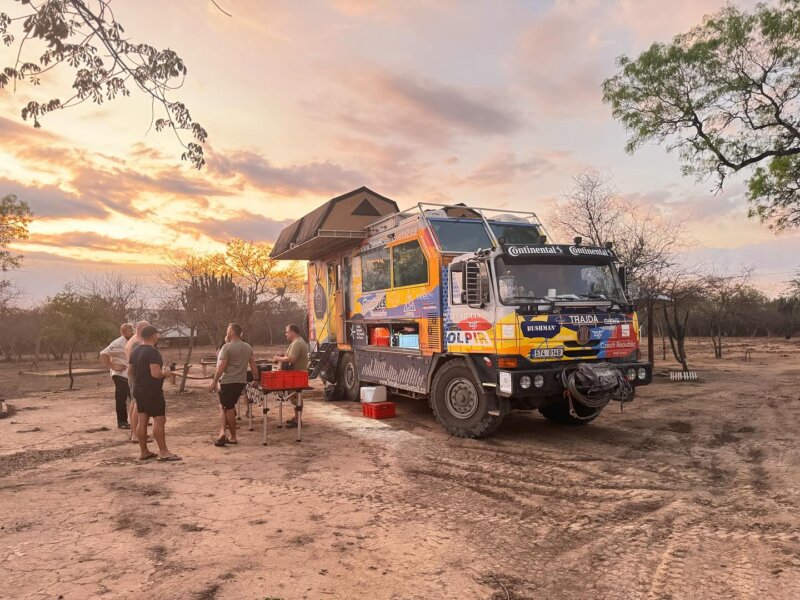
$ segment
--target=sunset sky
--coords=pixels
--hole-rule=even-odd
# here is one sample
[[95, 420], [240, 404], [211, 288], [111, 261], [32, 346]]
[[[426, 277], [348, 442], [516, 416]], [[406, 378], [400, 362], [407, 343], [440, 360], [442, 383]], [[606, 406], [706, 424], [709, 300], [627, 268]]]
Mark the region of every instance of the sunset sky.
[[[24, 268], [11, 277], [35, 303], [83, 274], [119, 269], [148, 278], [174, 252], [217, 250], [232, 236], [271, 242], [284, 225], [329, 199], [363, 184], [407, 207], [419, 201], [459, 202], [536, 211], [545, 219], [578, 171], [589, 167], [610, 173], [621, 193], [635, 202], [690, 221], [688, 235], [695, 242], [686, 259], [716, 264], [722, 269], [754, 264], [761, 289], [775, 295], [800, 263], [800, 232], [777, 236], [747, 216], [742, 175], [731, 178], [723, 194], [713, 194], [714, 183], [682, 178], [676, 157], [651, 146], [632, 156], [624, 153], [625, 132], [601, 100], [600, 82], [614, 73], [616, 56], [639, 53], [654, 41], [667, 41], [725, 4], [716, 0], [584, 0], [511, 2], [338, 0], [295, 2], [217, 0], [233, 17], [229, 18], [201, 0], [115, 0], [115, 14], [133, 39], [176, 50], [190, 68], [186, 85], [177, 94], [208, 131], [207, 167], [199, 173], [179, 159], [180, 149], [168, 134], [149, 132], [150, 102], [138, 95], [97, 106], [88, 104], [46, 116], [41, 131], [20, 120], [20, 108], [31, 99], [67, 98], [70, 84], [67, 78], [0, 91], [0, 194], [13, 193], [29, 202], [35, 214], [29, 242], [15, 246], [25, 257]], [[1, 66], [13, 64], [14, 49], [0, 48]]]

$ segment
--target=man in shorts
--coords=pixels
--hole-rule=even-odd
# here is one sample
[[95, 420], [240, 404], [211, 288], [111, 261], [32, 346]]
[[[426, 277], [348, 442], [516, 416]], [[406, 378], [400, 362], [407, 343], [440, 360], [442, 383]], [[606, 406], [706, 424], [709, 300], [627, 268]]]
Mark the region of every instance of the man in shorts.
[[[256, 366], [252, 347], [241, 339], [243, 329], [238, 323], [229, 323], [226, 333], [225, 342], [219, 352], [216, 370], [209, 388], [212, 393], [216, 390], [219, 381], [220, 421], [220, 428], [218, 437], [214, 443], [218, 447], [238, 443], [236, 435], [236, 405], [241, 394], [247, 384], [247, 370], [249, 366], [254, 378], [253, 384], [257, 385], [256, 380], [258, 371]], [[230, 436], [226, 438], [226, 427], [230, 432]]]
[[[155, 346], [158, 340], [158, 332], [153, 326], [146, 326], [141, 333], [141, 344], [133, 350], [128, 369], [129, 377], [133, 382], [133, 394], [136, 402], [139, 419], [138, 420], [137, 435], [141, 452], [139, 459], [146, 460], [157, 457], [159, 461], [177, 461], [182, 459], [168, 450], [165, 437], [165, 401], [163, 393], [163, 383], [165, 378], [171, 375], [171, 371], [163, 369], [163, 359]], [[152, 416], [153, 422], [153, 436], [160, 451], [156, 454], [150, 451], [147, 444], [147, 423]]]
[[[144, 328], [150, 326], [149, 322], [143, 320], [136, 323], [134, 335], [129, 338], [125, 347], [126, 364], [130, 362], [132, 353], [141, 343], [141, 335]], [[130, 402], [129, 413], [129, 420], [131, 427], [131, 440], [136, 441], [138, 421], [138, 412], [136, 408], [135, 398]], [[133, 390], [133, 380], [129, 379], [130, 390]]]
[[130, 397], [129, 383], [127, 377], [127, 371], [128, 359], [125, 351], [127, 342], [134, 335], [134, 328], [130, 323], [125, 323], [120, 326], [120, 336], [114, 340], [104, 349], [99, 354], [100, 361], [109, 369], [115, 388], [116, 415], [119, 429], [130, 429], [128, 408], [127, 404]]
[[[290, 344], [285, 355], [276, 355], [273, 361], [279, 365], [281, 370], [294, 370], [307, 371], [308, 367], [308, 361], [309, 349], [307, 344], [301, 335], [299, 326], [295, 324], [291, 324], [286, 327], [285, 333], [286, 337]], [[298, 421], [298, 413], [297, 394], [293, 393], [290, 397], [290, 401], [295, 407], [295, 417], [286, 422], [288, 427], [297, 427]]]

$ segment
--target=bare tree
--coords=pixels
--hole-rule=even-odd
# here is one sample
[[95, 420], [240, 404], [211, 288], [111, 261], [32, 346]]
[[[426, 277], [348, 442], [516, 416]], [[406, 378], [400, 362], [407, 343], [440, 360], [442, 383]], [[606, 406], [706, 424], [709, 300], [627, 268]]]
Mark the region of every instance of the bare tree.
[[83, 275], [75, 288], [83, 295], [94, 296], [102, 299], [108, 304], [113, 318], [121, 323], [138, 320], [143, 317], [146, 309], [145, 305], [146, 289], [138, 278], [129, 275], [121, 272], [106, 272], [99, 275]]
[[662, 304], [664, 322], [666, 327], [671, 349], [675, 358], [682, 366], [684, 371], [688, 371], [688, 366], [685, 343], [688, 332], [687, 326], [692, 312], [702, 297], [705, 285], [701, 277], [685, 268], [673, 268], [664, 273], [661, 282], [665, 296], [669, 299]]
[[573, 177], [573, 187], [553, 212], [549, 219], [555, 230], [567, 237], [578, 236], [590, 244], [599, 245], [609, 241], [615, 241], [627, 207], [613, 184], [612, 177], [608, 174], [603, 174], [595, 170], [584, 170]]
[[644, 210], [622, 198], [614, 186], [611, 177], [592, 170], [586, 170], [573, 177], [574, 185], [552, 212], [548, 220], [554, 230], [562, 236], [579, 236], [590, 243], [598, 245], [610, 242], [627, 270], [630, 294], [637, 301], [644, 304], [647, 316], [648, 360], [655, 363], [654, 340], [654, 327], [655, 305], [670, 277], [670, 269], [675, 265], [677, 252], [686, 244], [683, 221], [666, 220], [653, 210]]
[[722, 358], [723, 352], [723, 340], [726, 322], [746, 300], [753, 269], [749, 267], [736, 274], [732, 275], [708, 274], [703, 279], [703, 300], [701, 307], [710, 325], [710, 335], [714, 349], [715, 358]]

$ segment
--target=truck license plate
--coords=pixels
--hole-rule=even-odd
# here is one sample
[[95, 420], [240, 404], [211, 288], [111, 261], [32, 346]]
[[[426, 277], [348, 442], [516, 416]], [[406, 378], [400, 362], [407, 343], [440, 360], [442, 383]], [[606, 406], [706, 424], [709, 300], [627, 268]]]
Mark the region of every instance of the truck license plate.
[[530, 354], [531, 358], [559, 358], [563, 357], [563, 348], [546, 348], [544, 349], [533, 349]]

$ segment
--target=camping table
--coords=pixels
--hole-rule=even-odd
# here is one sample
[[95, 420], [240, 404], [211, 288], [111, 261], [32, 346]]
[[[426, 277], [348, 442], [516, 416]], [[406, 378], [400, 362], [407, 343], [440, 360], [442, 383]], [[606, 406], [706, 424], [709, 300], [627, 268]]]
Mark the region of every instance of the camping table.
[[252, 408], [249, 407], [250, 403], [255, 403], [261, 399], [263, 419], [262, 417], [263, 445], [267, 445], [268, 415], [269, 410], [268, 403], [269, 394], [274, 394], [277, 398], [279, 405], [278, 428], [283, 428], [282, 411], [283, 404], [291, 394], [297, 394], [297, 429], [296, 442], [301, 442], [303, 403], [302, 392], [314, 389], [309, 387], [278, 389], [272, 389], [256, 388], [248, 386], [247, 391], [248, 405], [249, 427], [250, 431], [253, 431], [252, 420]]

